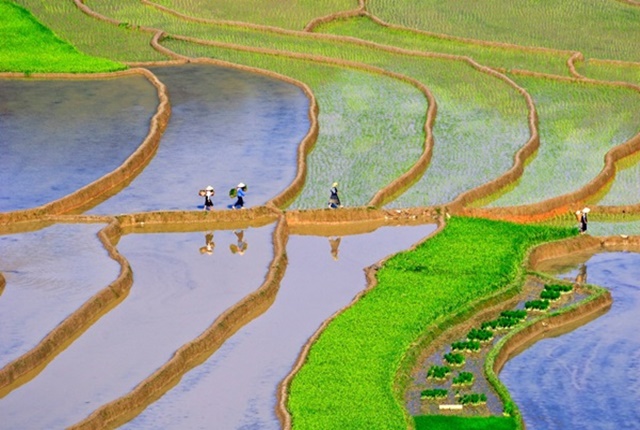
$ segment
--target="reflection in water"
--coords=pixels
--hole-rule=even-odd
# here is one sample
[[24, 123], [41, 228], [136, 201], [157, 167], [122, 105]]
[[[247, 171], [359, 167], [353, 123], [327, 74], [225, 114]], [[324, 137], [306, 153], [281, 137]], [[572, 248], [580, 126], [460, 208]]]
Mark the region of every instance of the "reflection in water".
[[233, 232], [236, 236], [237, 242], [236, 244], [231, 244], [230, 246], [230, 250], [232, 254], [244, 255], [244, 254], [247, 249], [248, 245], [246, 241], [244, 241], [244, 232], [243, 230], [238, 230]]
[[338, 260], [339, 244], [340, 246], [341, 237], [337, 237], [335, 238], [329, 238], [329, 240], [331, 248], [331, 254], [333, 259], [337, 261]]
[[214, 238], [213, 232], [208, 232], [205, 236], [205, 246], [199, 248], [201, 254], [205, 254], [212, 255], [215, 247], [215, 243], [213, 241], [213, 236]]
[[640, 363], [640, 338], [637, 327], [637, 317], [640, 312], [640, 254], [625, 252], [605, 252], [591, 257], [581, 265], [559, 266], [550, 271], [562, 278], [586, 280], [587, 268], [590, 283], [606, 287], [611, 293], [614, 302], [608, 313], [566, 334], [541, 340], [508, 362], [500, 375], [522, 412], [527, 429], [637, 429], [640, 422]]
[[585, 264], [581, 264], [577, 275], [575, 279], [575, 282], [579, 284], [586, 284], [587, 282], [587, 267]]

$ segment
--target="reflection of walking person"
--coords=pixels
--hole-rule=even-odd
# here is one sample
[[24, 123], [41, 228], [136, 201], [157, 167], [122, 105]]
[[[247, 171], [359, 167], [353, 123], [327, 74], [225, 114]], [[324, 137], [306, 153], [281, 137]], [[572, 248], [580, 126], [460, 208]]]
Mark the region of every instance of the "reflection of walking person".
[[230, 247], [232, 254], [236, 254], [243, 255], [244, 253], [247, 249], [248, 245], [244, 240], [244, 233], [243, 229], [238, 231], [234, 231], [234, 235], [235, 234], [237, 239], [237, 243], [235, 244], [231, 244]]
[[204, 202], [204, 210], [209, 210], [213, 207], [213, 203], [211, 199], [215, 193], [214, 188], [211, 186], [207, 186], [204, 191], [204, 195], [203, 195], [205, 199]]
[[587, 231], [587, 227], [588, 219], [587, 215], [590, 211], [590, 209], [586, 207], [581, 211], [580, 210], [576, 212], [576, 216], [579, 222], [579, 229], [581, 234], [583, 234]]
[[237, 199], [233, 206], [231, 207], [234, 209], [242, 209], [244, 206], [244, 198], [247, 190], [247, 186], [243, 183], [242, 182], [237, 185], [236, 190], [236, 195]]
[[333, 259], [337, 261], [338, 260], [339, 244], [340, 246], [341, 237], [337, 237], [335, 238], [329, 238], [329, 240], [331, 248], [331, 254]]
[[586, 265], [582, 264], [579, 269], [577, 277], [575, 282], [579, 284], [583, 284], [587, 282], [587, 270]]
[[213, 241], [213, 232], [208, 232], [205, 236], [205, 246], [204, 246], [199, 249], [201, 254], [205, 254], [212, 255], [214, 250], [215, 244]]
[[340, 207], [342, 207], [339, 196], [338, 195], [338, 188], [337, 190], [338, 183], [334, 182], [330, 190], [330, 196], [328, 204], [329, 207], [334, 209]]

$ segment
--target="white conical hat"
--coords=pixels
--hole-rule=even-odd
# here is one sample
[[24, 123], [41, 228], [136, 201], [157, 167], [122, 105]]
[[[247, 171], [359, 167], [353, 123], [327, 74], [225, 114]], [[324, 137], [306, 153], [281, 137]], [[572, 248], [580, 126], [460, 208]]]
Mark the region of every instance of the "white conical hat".
[[206, 191], [207, 190], [211, 191], [215, 189], [213, 187], [209, 185], [209, 186], [206, 187]]
[[242, 188], [246, 186], [244, 183], [240, 182], [237, 186], [238, 188]]
[[582, 212], [587, 213], [591, 212], [589, 211], [591, 210], [587, 207], [586, 207], [582, 209]]

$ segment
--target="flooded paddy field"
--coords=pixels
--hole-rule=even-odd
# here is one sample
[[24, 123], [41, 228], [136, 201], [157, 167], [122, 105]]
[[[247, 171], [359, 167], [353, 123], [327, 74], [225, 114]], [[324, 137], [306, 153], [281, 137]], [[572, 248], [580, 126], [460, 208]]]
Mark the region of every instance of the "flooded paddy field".
[[0, 235], [0, 271], [6, 280], [6, 285], [0, 297], [0, 368], [30, 350], [57, 325], [98, 291], [106, 287], [118, 277], [119, 264], [111, 259], [96, 234], [105, 225], [99, 224], [58, 224], [26, 233]]
[[158, 102], [157, 92], [150, 82], [141, 76], [99, 80], [26, 80], [0, 79], [0, 191], [0, 213], [39, 206], [67, 195], [88, 184], [115, 169], [142, 143], [148, 132], [150, 120], [156, 109]]
[[[1, 429], [34, 428], [64, 428], [79, 421], [103, 404], [125, 394], [168, 360], [177, 348], [200, 335], [221, 313], [261, 285], [273, 256], [271, 237], [274, 225], [243, 230], [243, 252], [233, 251], [238, 244], [238, 231], [228, 230], [209, 232], [137, 234], [125, 235], [118, 244], [118, 250], [130, 262], [134, 275], [134, 284], [124, 300], [103, 316], [50, 363], [36, 378], [17, 388], [0, 400]], [[16, 311], [29, 305], [22, 302], [14, 305]], [[207, 249], [207, 241], [216, 244]], [[72, 246], [67, 253], [74, 252]]]
[[500, 376], [523, 414], [527, 429], [560, 429], [575, 428], [628, 429], [637, 428], [640, 416], [636, 405], [640, 404], [640, 338], [637, 327], [637, 317], [640, 310], [640, 254], [628, 252], [606, 252], [594, 255], [587, 253], [569, 258], [550, 260], [543, 270], [564, 279], [575, 279], [580, 271], [584, 272], [588, 283], [599, 285], [609, 289], [613, 298], [612, 307], [607, 313], [584, 325], [558, 336], [542, 339], [507, 362]]
[[255, 74], [226, 68], [202, 65], [149, 68], [167, 87], [171, 103], [172, 115], [156, 155], [143, 172], [124, 189], [88, 212], [92, 214], [113, 214], [160, 210], [197, 210], [204, 202], [197, 192], [210, 184], [215, 188], [214, 209], [225, 209], [233, 202], [228, 195], [229, 189], [242, 182], [250, 186], [245, 201], [248, 206], [258, 206], [280, 193], [290, 184], [297, 172], [297, 148], [309, 129], [308, 107], [309, 101], [301, 90], [293, 85]]

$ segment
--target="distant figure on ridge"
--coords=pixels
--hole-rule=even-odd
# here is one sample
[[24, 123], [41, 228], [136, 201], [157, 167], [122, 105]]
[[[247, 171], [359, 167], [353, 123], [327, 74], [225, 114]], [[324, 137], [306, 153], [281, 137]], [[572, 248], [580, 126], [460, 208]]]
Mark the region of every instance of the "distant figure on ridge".
[[584, 234], [587, 230], [587, 226], [588, 220], [587, 215], [590, 211], [589, 207], [585, 207], [582, 211], [578, 210], [576, 213], [576, 216], [579, 222], [579, 226], [580, 234]]
[[330, 196], [328, 204], [329, 207], [333, 209], [337, 208], [342, 207], [339, 196], [338, 195], [338, 188], [337, 190], [338, 183], [334, 182], [330, 190]]

